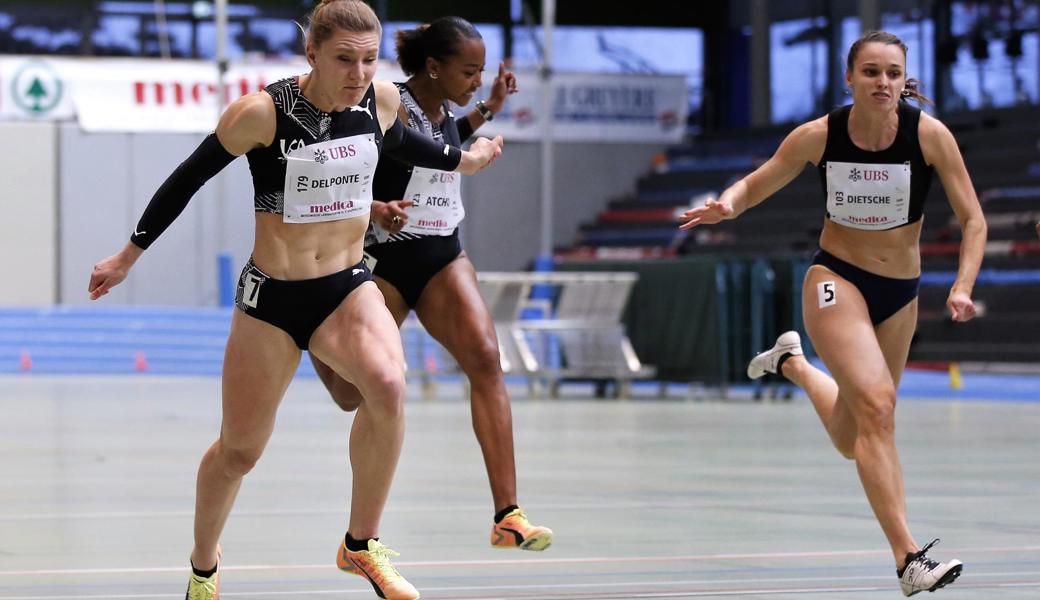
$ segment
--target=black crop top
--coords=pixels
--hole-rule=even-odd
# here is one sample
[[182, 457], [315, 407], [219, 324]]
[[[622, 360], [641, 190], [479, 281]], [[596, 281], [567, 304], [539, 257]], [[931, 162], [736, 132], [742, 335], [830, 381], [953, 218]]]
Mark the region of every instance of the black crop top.
[[[448, 205], [443, 212], [431, 213], [429, 208], [414, 207], [410, 209], [409, 223], [398, 233], [377, 232], [378, 224], [373, 221], [365, 246], [379, 243], [418, 239], [432, 235], [444, 235], [449, 228], [457, 232], [457, 227], [451, 226], [464, 217], [461, 196], [453, 193], [452, 186], [436, 188], [436, 192], [426, 189]], [[412, 91], [405, 82], [397, 82], [401, 98], [401, 105], [408, 117], [406, 122], [409, 129], [439, 143], [458, 148], [474, 132], [465, 115], [456, 119], [446, 101], [441, 107], [446, 117], [440, 124], [431, 121], [419, 105]], [[391, 156], [383, 156], [378, 163], [373, 188], [374, 199], [383, 202], [408, 198], [423, 205], [430, 194], [408, 196], [406, 192], [417, 177], [429, 177], [430, 173], [425, 170], [416, 171], [412, 165]], [[428, 224], [441, 225], [439, 229], [422, 226]]]
[[827, 208], [827, 218], [844, 226], [865, 230], [886, 230], [908, 225], [921, 219], [925, 201], [935, 170], [925, 162], [918, 137], [918, 128], [921, 110], [901, 101], [898, 106], [898, 129], [894, 141], [888, 148], [877, 152], [864, 150], [854, 145], [848, 134], [848, 123], [852, 105], [845, 106], [829, 113], [826, 147], [818, 166]]
[[[254, 185], [255, 211], [281, 214], [286, 223], [305, 223], [336, 220], [367, 216], [371, 206], [373, 176], [382, 149], [402, 160], [429, 168], [452, 171], [459, 167], [463, 155], [458, 148], [438, 142], [405, 128], [397, 118], [384, 137], [379, 124], [374, 86], [368, 87], [359, 104], [335, 113], [327, 113], [318, 109], [301, 94], [297, 76], [276, 82], [266, 88], [276, 108], [276, 137], [270, 146], [251, 150], [247, 155]], [[199, 146], [164, 182], [150, 200], [131, 238], [131, 242], [146, 250], [180, 215], [194, 194], [208, 181], [236, 158], [224, 148], [215, 133], [207, 136]]]
[[[409, 116], [407, 126], [437, 141], [458, 148], [463, 144], [458, 125], [446, 102], [442, 108], [447, 116], [439, 126], [429, 120], [418, 105], [411, 91], [405, 83], [396, 83], [401, 95], [401, 102]], [[376, 171], [373, 194], [376, 201], [401, 200], [413, 172], [413, 166], [391, 157], [387, 157], [380, 160]], [[465, 120], [464, 116], [459, 120]]]
[[[300, 153], [304, 148], [314, 146], [313, 160], [322, 165], [341, 158], [350, 171], [357, 171], [361, 180], [372, 165], [358, 164], [350, 168], [349, 162], [362, 162], [354, 159], [367, 153], [351, 154], [358, 150], [350, 145], [341, 147], [327, 144], [335, 140], [356, 136], [370, 136], [377, 149], [376, 158], [383, 138], [378, 118], [374, 85], [370, 85], [359, 104], [340, 112], [324, 112], [313, 105], [300, 91], [298, 75], [271, 84], [264, 89], [273, 99], [276, 110], [276, 131], [274, 141], [270, 146], [249, 151], [247, 156], [254, 187], [254, 208], [256, 212], [284, 213], [287, 161], [291, 153]], [[325, 182], [309, 178], [305, 185], [336, 185], [336, 175], [331, 175]], [[371, 185], [371, 172], [364, 186]], [[294, 188], [298, 182], [289, 182]]]

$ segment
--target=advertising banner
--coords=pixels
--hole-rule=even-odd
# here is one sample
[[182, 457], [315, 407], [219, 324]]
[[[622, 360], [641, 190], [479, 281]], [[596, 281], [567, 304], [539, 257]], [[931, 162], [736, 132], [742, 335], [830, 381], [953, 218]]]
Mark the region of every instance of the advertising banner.
[[[21, 57], [0, 57], [0, 120], [49, 120], [76, 119], [87, 132], [118, 131], [209, 132], [215, 127], [219, 110], [216, 67], [212, 62], [181, 60]], [[685, 78], [677, 76], [560, 73], [552, 79], [552, 138], [557, 141], [676, 142], [682, 138], [688, 109]], [[511, 141], [538, 141], [544, 136], [543, 83], [537, 72], [518, 72], [519, 91], [508, 98], [504, 110], [480, 130], [481, 135], [501, 134]], [[310, 71], [303, 59], [293, 61], [232, 64], [226, 74], [224, 106], [243, 95], [255, 92], [281, 78]], [[382, 60], [376, 77], [397, 81], [405, 79], [396, 64]], [[484, 74], [484, 89], [476, 95], [486, 99], [497, 68]], [[466, 114], [472, 107], [456, 107], [455, 116]]]
[[[656, 142], [679, 142], [683, 137], [688, 110], [687, 90], [684, 76], [593, 74], [562, 74], [553, 76], [551, 96], [553, 109], [552, 138], [557, 141]], [[544, 123], [541, 94], [545, 84], [540, 80], [537, 73], [517, 73], [519, 91], [509, 98], [502, 113], [479, 131], [481, 135], [502, 134], [507, 140], [541, 140]], [[485, 77], [485, 88], [480, 95], [487, 97], [491, 73]]]

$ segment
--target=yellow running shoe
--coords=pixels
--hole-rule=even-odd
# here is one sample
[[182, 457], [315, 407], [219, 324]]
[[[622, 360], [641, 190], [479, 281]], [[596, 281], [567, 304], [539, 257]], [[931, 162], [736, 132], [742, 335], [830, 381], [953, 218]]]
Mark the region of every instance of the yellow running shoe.
[[219, 600], [220, 593], [219, 574], [219, 566], [222, 550], [218, 544], [217, 549], [217, 565], [218, 569], [209, 577], [205, 578], [199, 576], [194, 573], [194, 565], [192, 565], [192, 571], [190, 576], [188, 588], [186, 593], [185, 600]]
[[219, 590], [219, 571], [207, 578], [201, 577], [192, 572], [186, 594], [185, 600], [219, 600], [220, 595]]
[[518, 548], [531, 551], [543, 551], [551, 545], [553, 540], [553, 531], [546, 527], [532, 525], [521, 508], [516, 508], [510, 512], [498, 522], [494, 524], [491, 534], [491, 546], [498, 548]]
[[348, 549], [342, 540], [336, 562], [340, 570], [361, 576], [368, 580], [379, 597], [388, 600], [420, 600], [420, 594], [396, 569], [390, 561], [390, 557], [400, 555], [374, 539], [369, 539], [367, 550], [354, 552]]

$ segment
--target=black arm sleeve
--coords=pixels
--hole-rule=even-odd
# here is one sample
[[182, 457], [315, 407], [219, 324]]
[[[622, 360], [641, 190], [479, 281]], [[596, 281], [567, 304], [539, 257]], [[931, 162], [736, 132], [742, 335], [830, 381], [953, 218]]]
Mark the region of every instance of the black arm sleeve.
[[192, 196], [208, 181], [236, 158], [223, 147], [214, 133], [207, 136], [194, 152], [169, 176], [152, 197], [129, 240], [142, 249], [147, 249], [173, 222], [182, 213]]
[[449, 145], [437, 142], [430, 138], [405, 126], [398, 118], [392, 127], [385, 132], [383, 140], [383, 151], [394, 158], [407, 164], [446, 171], [454, 171], [461, 161], [462, 154], [460, 149]]
[[466, 114], [461, 117], [455, 119], [455, 124], [459, 133], [460, 139], [464, 141], [471, 137], [476, 132]]

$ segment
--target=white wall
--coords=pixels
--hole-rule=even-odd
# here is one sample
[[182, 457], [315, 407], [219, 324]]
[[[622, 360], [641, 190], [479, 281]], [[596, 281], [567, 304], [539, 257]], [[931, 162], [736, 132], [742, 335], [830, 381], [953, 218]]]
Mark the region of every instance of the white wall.
[[[86, 286], [94, 263], [122, 249], [154, 191], [195, 148], [204, 136], [189, 134], [86, 134], [74, 124], [63, 124], [60, 131], [60, 159], [62, 243], [61, 302], [71, 304], [88, 303]], [[253, 241], [252, 186], [244, 156], [204, 186], [173, 225], [145, 252], [125, 282], [103, 299], [104, 304], [217, 305], [219, 297], [215, 256], [222, 250], [232, 251], [236, 270], [247, 260]]]
[[5, 258], [4, 281], [0, 288], [0, 305], [37, 305], [54, 303], [57, 299], [57, 181], [56, 176], [57, 141], [55, 124], [51, 122], [0, 122], [0, 206], [2, 210], [0, 221], [0, 256]]

